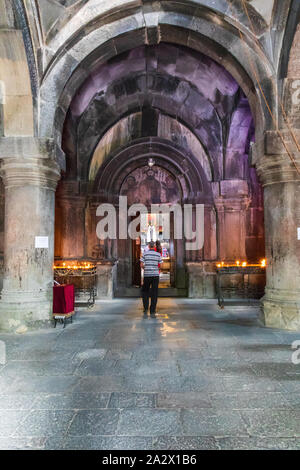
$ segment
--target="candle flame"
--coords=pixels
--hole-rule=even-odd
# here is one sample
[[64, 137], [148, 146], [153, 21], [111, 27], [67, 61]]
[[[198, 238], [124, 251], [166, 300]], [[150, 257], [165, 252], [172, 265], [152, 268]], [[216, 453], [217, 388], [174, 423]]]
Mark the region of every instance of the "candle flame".
[[267, 263], [267, 261], [266, 259], [262, 259], [256, 264], [249, 264], [247, 263], [249, 262], [245, 261], [236, 260], [234, 264], [228, 263], [224, 264], [226, 263], [223, 261], [222, 262], [218, 261], [216, 264], [217, 269], [218, 268], [227, 267], [259, 267], [263, 268], [266, 267]]
[[63, 269], [76, 270], [76, 271], [81, 269], [82, 270], [86, 270], [90, 269], [95, 268], [95, 264], [85, 261], [68, 261], [66, 262], [58, 262], [55, 264], [53, 266], [54, 269]]

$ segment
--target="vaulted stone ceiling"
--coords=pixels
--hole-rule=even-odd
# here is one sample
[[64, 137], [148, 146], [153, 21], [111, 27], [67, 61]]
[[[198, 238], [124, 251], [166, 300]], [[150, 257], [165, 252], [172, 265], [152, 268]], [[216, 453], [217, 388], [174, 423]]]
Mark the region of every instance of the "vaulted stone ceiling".
[[[230, 0], [165, 0], [160, 1], [142, 0], [13, 0], [23, 29], [28, 25], [32, 45], [40, 81], [51, 65], [75, 43], [79, 44], [82, 38], [89, 36], [89, 45], [85, 45], [87, 52], [91, 52], [93, 48], [93, 40], [100, 35], [107, 36], [116, 28], [116, 21], [124, 32], [130, 30], [133, 25], [140, 28], [151, 28], [157, 24], [179, 24], [176, 18], [176, 14], [185, 16], [185, 24], [195, 30], [199, 28], [197, 24], [199, 19], [211, 26], [211, 35], [218, 34], [219, 27], [231, 30], [238, 28], [244, 33], [244, 39], [253, 43], [258, 40], [263, 54], [276, 66], [280, 58], [279, 49], [275, 47], [284, 33], [285, 22], [288, 16], [291, 0], [282, 1], [276, 0]], [[277, 49], [277, 56], [273, 55]], [[130, 13], [131, 19], [127, 19]]]
[[[194, 136], [193, 144], [190, 137], [181, 142], [186, 151], [196, 152], [200, 158], [196, 142], [209, 162], [214, 179], [244, 177], [246, 147], [253, 136], [253, 121], [248, 102], [238, 84], [224, 68], [206, 56], [183, 47], [166, 44], [155, 46], [143, 46], [122, 54], [96, 68], [85, 81], [72, 101], [65, 125], [63, 148], [67, 156], [70, 178], [78, 176], [85, 179], [89, 170], [89, 164], [96, 147], [103, 148], [102, 137], [110, 138], [109, 147], [111, 151], [135, 138], [162, 135], [161, 123], [164, 116], [169, 117], [164, 122], [176, 121], [177, 125], [173, 124], [173, 134], [170, 126], [164, 137], [179, 145], [180, 137], [183, 133], [180, 123]], [[120, 131], [108, 133], [110, 127], [115, 127], [122, 117], [136, 115], [122, 141]]]
[[[62, 95], [71, 76], [74, 80], [70, 86], [74, 90], [81, 83], [80, 73], [88, 70], [96, 60], [103, 63], [103, 59], [112, 57], [141, 44], [156, 44], [162, 41], [184, 44], [194, 49], [205, 51], [207, 41], [209, 42], [210, 56], [223, 61], [240, 83], [245, 82], [244, 91], [250, 86], [245, 77], [239, 75], [242, 71], [236, 72], [232, 59], [236, 59], [249, 77], [253, 72], [245, 55], [248, 55], [255, 65], [260, 80], [276, 75], [280, 63], [281, 51], [279, 45], [283, 38], [290, 8], [294, 5], [293, 0], [267, 0], [263, 2], [256, 0], [164, 0], [160, 1], [142, 0], [13, 0], [18, 22], [23, 31], [32, 81], [34, 103], [36, 110], [36, 133], [43, 138], [53, 136], [53, 121], [58, 101], [66, 102]], [[271, 101], [272, 89], [266, 84], [265, 91]], [[247, 54], [242, 51], [241, 39], [248, 48]]]
[[[35, 134], [43, 138], [54, 137], [57, 145], [57, 158], [64, 167], [64, 156], [60, 154], [63, 125], [65, 130], [64, 147], [70, 162], [74, 153], [77, 159], [89, 161], [102, 136], [123, 117], [147, 108], [153, 108], [162, 115], [170, 116], [191, 130], [208, 156], [214, 178], [236, 176], [234, 153], [242, 155], [252, 138], [253, 126], [245, 93], [249, 101], [257, 129], [272, 128], [273, 124], [260, 93], [258, 79], [270, 104], [275, 106], [272, 79], [280, 74], [281, 44], [286, 33], [286, 25], [295, 8], [294, 0], [281, 1], [277, 0], [183, 0], [154, 1], [148, 0], [14, 0], [13, 5], [23, 34], [32, 82], [35, 117]], [[164, 65], [163, 52], [159, 53], [157, 68], [146, 54], [138, 57], [142, 50], [163, 50], [163, 42], [174, 48], [175, 74], [170, 63]], [[222, 68], [222, 84], [230, 81], [231, 90], [223, 90], [217, 79]], [[200, 68], [193, 65], [199, 60], [206, 72], [202, 84], [199, 76]], [[242, 129], [243, 137], [237, 134], [239, 118], [243, 121]], [[102, 78], [104, 85], [93, 87], [91, 83]], [[205, 84], [213, 77], [216, 85], [206, 88]], [[180, 55], [188, 57], [189, 71]], [[209, 65], [205, 64], [206, 53], [211, 58]], [[129, 70], [133, 63], [138, 68], [133, 73]], [[105, 73], [113, 73], [104, 83]], [[88, 173], [84, 164], [81, 171]], [[235, 149], [237, 140], [242, 143]], [[189, 46], [186, 50], [178, 45]], [[143, 44], [150, 47], [136, 47]], [[225, 70], [229, 70], [235, 80]], [[85, 139], [77, 139], [84, 134]], [[217, 63], [225, 64], [221, 68]]]
[[[23, 0], [29, 15], [31, 29], [39, 46], [44, 45], [42, 64], [44, 70], [64, 43], [68, 43], [75, 33], [89, 25], [102, 15], [120, 15], [121, 8], [136, 9], [144, 5], [144, 22], [147, 23], [147, 15], [151, 14], [153, 10], [162, 17], [173, 10], [192, 16], [198, 14], [197, 10], [202, 9], [207, 14], [213, 12], [217, 21], [227, 22], [236, 21], [245, 29], [252, 33], [251, 26], [247, 15], [240, 0], [216, 0], [212, 2], [208, 0], [168, 1], [153, 2], [146, 0], [98, 0]], [[272, 25], [275, 19], [274, 8], [275, 0], [246, 0], [247, 7], [251, 21], [255, 26], [255, 31], [267, 53], [272, 54]]]

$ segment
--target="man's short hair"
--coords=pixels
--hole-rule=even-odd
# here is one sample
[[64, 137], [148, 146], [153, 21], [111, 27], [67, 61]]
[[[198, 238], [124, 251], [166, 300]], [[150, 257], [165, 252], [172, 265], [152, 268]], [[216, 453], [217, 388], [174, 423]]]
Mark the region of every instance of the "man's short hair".
[[148, 248], [154, 248], [155, 246], [155, 245], [154, 241], [150, 241], [148, 246], [150, 247]]

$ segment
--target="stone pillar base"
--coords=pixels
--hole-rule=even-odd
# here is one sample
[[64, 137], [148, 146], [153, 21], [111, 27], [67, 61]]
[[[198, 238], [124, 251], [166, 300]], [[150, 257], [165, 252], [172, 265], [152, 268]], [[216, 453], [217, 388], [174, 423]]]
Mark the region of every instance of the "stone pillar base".
[[263, 314], [263, 321], [266, 327], [300, 331], [300, 302], [296, 304], [292, 302], [274, 302], [267, 300], [262, 300]]
[[0, 330], [10, 332], [15, 332], [21, 328], [33, 329], [51, 326], [52, 314], [53, 309], [52, 300], [37, 298], [35, 293], [29, 294], [25, 296], [16, 292], [15, 295], [2, 293], [2, 297], [0, 305]]
[[97, 263], [97, 291], [96, 300], [107, 299], [112, 299], [114, 296], [115, 283], [116, 275], [116, 264], [110, 261], [106, 262]]
[[186, 265], [188, 273], [188, 298], [204, 298], [211, 299], [216, 298], [216, 273], [215, 262], [187, 262]]
[[267, 327], [291, 330], [300, 331], [300, 291], [298, 295], [295, 291], [284, 291], [280, 292], [268, 289], [266, 289], [266, 294], [262, 300], [262, 320]]

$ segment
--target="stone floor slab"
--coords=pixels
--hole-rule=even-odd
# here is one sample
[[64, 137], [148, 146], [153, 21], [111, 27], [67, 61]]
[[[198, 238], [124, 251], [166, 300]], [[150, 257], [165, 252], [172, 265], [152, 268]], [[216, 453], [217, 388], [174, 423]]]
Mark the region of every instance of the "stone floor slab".
[[74, 411], [56, 410], [32, 410], [20, 424], [17, 427], [14, 433], [14, 437], [24, 436], [29, 437], [46, 437], [54, 435], [56, 436], [65, 434], [69, 426], [74, 415]]
[[159, 299], [157, 319], [143, 320], [140, 299], [118, 299], [97, 304], [92, 310], [78, 310], [74, 323], [63, 329], [58, 327], [19, 335], [7, 334], [0, 335], [7, 345], [7, 363], [0, 370], [0, 448], [15, 449], [170, 449], [239, 449], [299, 449], [299, 426], [300, 366], [291, 363], [291, 342], [299, 337], [299, 333], [261, 328], [258, 321], [259, 308], [233, 303], [221, 311], [216, 304], [201, 302], [195, 299], [166, 299]]
[[3, 437], [5, 438], [0, 437], [0, 450], [43, 450], [45, 447], [45, 438], [27, 438]]
[[33, 393], [19, 393], [15, 394], [0, 395], [0, 410], [28, 410], [32, 409], [37, 399], [37, 394]]
[[20, 425], [26, 418], [30, 412], [23, 410], [0, 410], [0, 436], [5, 437], [12, 436]]
[[235, 438], [226, 438], [216, 439], [216, 444], [220, 450], [300, 450], [300, 445], [299, 440], [295, 439], [283, 438], [254, 438], [250, 437], [246, 438], [242, 437]]
[[240, 412], [246, 424], [248, 433], [252, 436], [265, 437], [293, 438], [296, 437], [300, 438], [300, 411], [290, 410], [281, 410], [274, 409], [270, 410], [244, 410]]
[[110, 393], [75, 393], [39, 394], [34, 403], [34, 409], [54, 410], [58, 409], [63, 410], [70, 410], [93, 409], [102, 409], [107, 407], [110, 397]]
[[212, 436], [211, 438], [201, 437], [188, 436], [182, 437], [183, 436], [176, 437], [162, 436], [153, 439], [153, 448], [156, 450], [217, 450], [218, 448], [216, 440]]
[[185, 392], [181, 393], [179, 392], [177, 393], [159, 393], [157, 396], [157, 407], [160, 408], [212, 408], [211, 395], [203, 392]]
[[142, 435], [147, 436], [174, 435], [180, 435], [182, 431], [179, 418], [179, 412], [159, 409], [129, 409], [121, 411], [120, 418], [120, 422], [118, 428], [118, 435], [133, 436], [138, 436]]
[[156, 405], [156, 394], [150, 393], [119, 393], [113, 392], [109, 401], [108, 408], [117, 408], [121, 409], [126, 408], [154, 408]]
[[252, 392], [230, 393], [214, 393], [210, 396], [211, 406], [215, 409], [227, 409], [231, 410], [252, 409], [288, 409], [292, 407], [285, 397], [284, 393], [278, 392], [265, 392]]
[[68, 436], [85, 436], [108, 435], [112, 435], [116, 434], [117, 425], [119, 420], [119, 412], [116, 410], [79, 410], [76, 414], [72, 422], [68, 431]]
[[228, 411], [214, 410], [188, 410], [184, 409], [181, 414], [183, 426], [183, 434], [193, 436], [237, 436], [235, 435], [243, 436], [247, 436], [247, 430], [244, 422], [239, 412], [232, 410]]
[[[82, 437], [70, 437], [66, 439], [63, 445], [63, 449], [70, 450], [139, 450], [150, 450], [153, 448], [152, 443], [152, 437], [113, 436], [94, 436], [92, 437], [88, 437], [83, 440]], [[54, 444], [49, 442], [48, 447]]]

